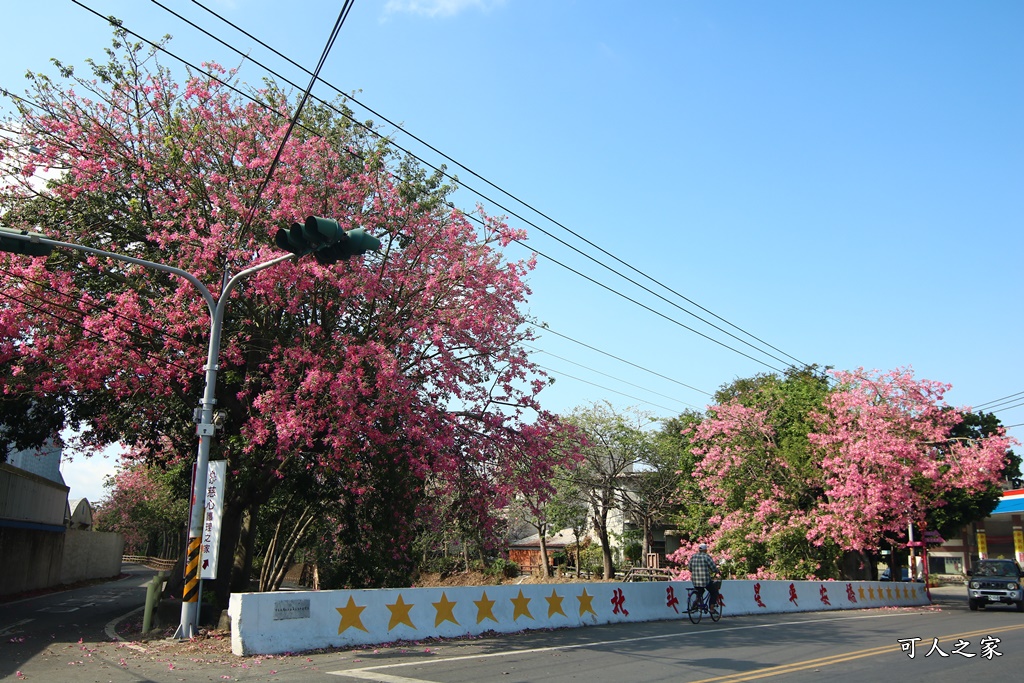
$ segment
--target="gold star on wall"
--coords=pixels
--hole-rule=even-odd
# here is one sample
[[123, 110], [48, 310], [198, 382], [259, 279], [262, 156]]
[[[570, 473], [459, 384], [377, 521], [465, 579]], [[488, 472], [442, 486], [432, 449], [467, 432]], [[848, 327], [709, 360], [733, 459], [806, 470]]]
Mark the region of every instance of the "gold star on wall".
[[396, 603], [386, 605], [391, 612], [391, 616], [388, 627], [389, 631], [400, 624], [404, 624], [415, 630], [415, 627], [411, 620], [409, 612], [414, 605], [405, 603], [401, 594], [399, 594]]
[[584, 587], [582, 594], [577, 597], [579, 604], [579, 616], [583, 616], [587, 611], [596, 617], [596, 613], [592, 607], [592, 601], [594, 596], [588, 595], [586, 590]]
[[548, 602], [548, 618], [550, 618], [556, 614], [560, 614], [563, 616], [567, 616], [562, 609], [562, 604], [563, 598], [557, 595], [556, 591], [553, 589], [551, 596], [544, 599]]
[[875, 594], [874, 587], [870, 586], [868, 590], [870, 600], [874, 600], [875, 598]]
[[864, 587], [859, 585], [858, 589], [859, 597], [862, 602], [865, 598], [865, 594]]
[[476, 623], [479, 624], [485, 619], [489, 619], [496, 622], [497, 620], [493, 614], [493, 607], [496, 601], [489, 600], [485, 591], [484, 591], [480, 600], [474, 602], [478, 609]]
[[365, 606], [357, 606], [352, 596], [349, 596], [348, 602], [346, 606], [342, 608], [340, 607], [335, 609], [341, 614], [341, 619], [338, 630], [339, 635], [349, 628], [352, 627], [368, 632], [361, 620], [361, 613], [365, 608]]
[[520, 589], [517, 598], [512, 598], [511, 601], [514, 605], [513, 620], [517, 620], [520, 616], [524, 616], [534, 620], [529, 611], [528, 604], [530, 600], [523, 595], [522, 589]]
[[460, 623], [455, 619], [453, 612], [454, 608], [457, 603], [448, 600], [444, 591], [440, 602], [432, 603], [436, 611], [435, 628], [445, 621], [449, 621], [457, 625]]

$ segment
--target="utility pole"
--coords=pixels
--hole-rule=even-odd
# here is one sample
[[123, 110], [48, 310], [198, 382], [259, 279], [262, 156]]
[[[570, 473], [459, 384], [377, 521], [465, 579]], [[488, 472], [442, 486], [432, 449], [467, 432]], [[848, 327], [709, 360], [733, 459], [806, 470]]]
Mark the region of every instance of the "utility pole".
[[192, 274], [175, 267], [76, 244], [53, 240], [35, 232], [0, 228], [0, 250], [28, 256], [48, 256], [54, 246], [76, 250], [170, 273], [184, 278], [197, 289], [207, 305], [211, 322], [205, 371], [205, 387], [196, 427], [199, 443], [191, 500], [181, 619], [174, 638], [187, 639], [198, 634], [199, 600], [201, 595], [200, 562], [211, 441], [216, 431], [214, 416], [216, 401], [215, 395], [223, 320], [231, 292], [239, 282], [258, 272], [283, 262], [312, 253], [318, 262], [328, 265], [381, 248], [381, 242], [360, 228], [345, 230], [333, 219], [308, 216], [303, 224], [295, 223], [287, 230], [282, 228], [275, 236], [276, 244], [290, 253], [253, 266], [233, 275], [223, 286], [219, 298], [215, 299], [207, 287]]
[[219, 300], [215, 300], [208, 288], [192, 274], [171, 266], [101, 250], [86, 246], [49, 239], [37, 233], [0, 228], [0, 250], [30, 256], [47, 256], [55, 246], [105, 257], [170, 273], [184, 278], [197, 289], [207, 305], [211, 320], [206, 369], [206, 379], [197, 432], [200, 439], [193, 488], [185, 573], [185, 582], [180, 623], [174, 638], [189, 639], [198, 633], [199, 604], [202, 583], [199, 577], [199, 552], [201, 540], [211, 438], [215, 434], [214, 411], [220, 341], [224, 315], [230, 293], [239, 282], [257, 272], [297, 257], [290, 253], [241, 271], [230, 279], [224, 287]]

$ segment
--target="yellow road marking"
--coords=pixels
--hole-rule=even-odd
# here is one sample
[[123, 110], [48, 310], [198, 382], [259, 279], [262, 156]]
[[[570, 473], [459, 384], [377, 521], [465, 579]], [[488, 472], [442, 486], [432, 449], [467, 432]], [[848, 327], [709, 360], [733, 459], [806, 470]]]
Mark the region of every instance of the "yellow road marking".
[[[699, 680], [691, 683], [737, 683], [775, 676], [813, 668], [819, 668], [857, 659], [891, 653], [899, 650], [899, 643], [819, 658], [770, 667], [737, 674], [732, 674]], [[939, 640], [959, 639], [1008, 631], [1022, 629], [1024, 625], [1017, 625], [998, 628], [992, 628], [949, 635], [940, 637]]]

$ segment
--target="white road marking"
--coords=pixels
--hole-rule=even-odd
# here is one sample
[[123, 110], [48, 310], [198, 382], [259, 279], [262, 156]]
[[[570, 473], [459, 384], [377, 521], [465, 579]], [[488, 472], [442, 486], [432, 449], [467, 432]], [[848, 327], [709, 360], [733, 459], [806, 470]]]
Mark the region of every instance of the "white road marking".
[[5, 627], [0, 631], [0, 637], [4, 637], [12, 635], [19, 632], [19, 631], [12, 630], [34, 620], [30, 618], [16, 622]]
[[381, 672], [381, 670], [458, 661], [464, 661], [550, 652], [658, 640], [681, 637], [698, 636], [702, 634], [770, 628], [789, 625], [799, 625], [855, 619], [871, 619], [907, 616], [920, 616], [923, 612], [896, 612], [863, 615], [831, 617], [816, 619], [719, 628], [704, 630], [690, 630], [674, 633], [601, 641], [488, 653], [427, 659], [365, 667], [359, 669], [332, 671], [326, 674], [372, 681], [376, 683], [432, 683], [423, 679], [414, 679], [395, 676]]
[[360, 669], [341, 672], [326, 672], [332, 675], [336, 675], [365, 680], [371, 681], [375, 683], [433, 683], [422, 679], [414, 679], [377, 672], [370, 669]]
[[[120, 622], [145, 609], [145, 605], [132, 610], [125, 614], [112, 620], [106, 624], [104, 630], [107, 636], [113, 641], [120, 642], [124, 642], [124, 639], [119, 636], [116, 632], [116, 625]], [[148, 652], [147, 648], [131, 643], [126, 643], [126, 647], [138, 650], [142, 652]]]

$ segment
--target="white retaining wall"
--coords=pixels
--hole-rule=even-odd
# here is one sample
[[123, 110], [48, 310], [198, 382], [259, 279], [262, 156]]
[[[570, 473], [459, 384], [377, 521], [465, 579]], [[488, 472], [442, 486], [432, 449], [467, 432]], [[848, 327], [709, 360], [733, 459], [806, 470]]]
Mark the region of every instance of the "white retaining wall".
[[124, 537], [119, 533], [69, 529], [64, 535], [64, 545], [61, 566], [60, 583], [68, 584], [87, 579], [115, 577], [121, 573], [122, 555], [125, 543]]
[[[317, 591], [231, 594], [230, 605], [232, 648], [235, 655], [275, 654], [323, 648], [368, 645], [396, 641], [481, 634], [488, 631], [514, 632], [523, 630], [687, 618], [685, 607], [689, 582], [604, 583], [606, 582], [434, 588]], [[721, 591], [725, 605], [724, 615], [832, 610], [898, 606], [927, 605], [930, 601], [922, 584], [877, 582], [745, 581], [725, 581]]]

